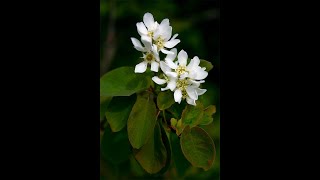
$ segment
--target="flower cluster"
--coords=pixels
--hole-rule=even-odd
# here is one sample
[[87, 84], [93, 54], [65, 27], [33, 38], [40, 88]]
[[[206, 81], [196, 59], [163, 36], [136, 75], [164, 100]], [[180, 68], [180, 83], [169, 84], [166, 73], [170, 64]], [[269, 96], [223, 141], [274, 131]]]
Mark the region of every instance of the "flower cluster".
[[[141, 73], [145, 72], [149, 64], [151, 64], [151, 71], [158, 72], [159, 66], [163, 73], [159, 76], [161, 77], [155, 76], [151, 79], [157, 84], [162, 85], [167, 84], [167, 86], [161, 89], [161, 91], [170, 90], [174, 93], [174, 100], [180, 104], [182, 99], [186, 99], [187, 103], [192, 105], [196, 105], [196, 100], [198, 100], [198, 96], [204, 94], [207, 90], [199, 88], [201, 83], [205, 83], [204, 79], [208, 76], [208, 73], [204, 67], [199, 67], [200, 60], [196, 55], [187, 66], [188, 54], [182, 49], [177, 55], [177, 49], [172, 47], [177, 45], [181, 40], [175, 38], [179, 35], [177, 34], [171, 37], [172, 33], [172, 27], [171, 27], [168, 19], [163, 19], [159, 25], [156, 20], [155, 22], [152, 14], [146, 13], [143, 17], [143, 22], [136, 23], [138, 32], [141, 37], [141, 43], [137, 38], [130, 38], [133, 44], [135, 49], [143, 53], [143, 61], [135, 66], [135, 73]], [[159, 51], [167, 55], [164, 61], [160, 60]]]

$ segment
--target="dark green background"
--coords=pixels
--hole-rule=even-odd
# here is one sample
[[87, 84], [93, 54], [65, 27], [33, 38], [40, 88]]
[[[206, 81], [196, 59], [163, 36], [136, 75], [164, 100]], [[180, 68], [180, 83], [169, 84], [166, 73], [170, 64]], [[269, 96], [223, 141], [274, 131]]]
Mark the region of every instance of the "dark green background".
[[[219, 104], [220, 98], [220, 80], [219, 82], [220, 58], [219, 50], [220, 46], [219, 34], [220, 16], [219, 1], [210, 1], [164, 0], [160, 1], [150, 0], [146, 1], [132, 0], [100, 0], [100, 74], [102, 75], [115, 68], [123, 66], [134, 66], [140, 62], [139, 58], [143, 54], [133, 48], [130, 37], [140, 38], [136, 27], [136, 23], [142, 21], [144, 13], [150, 12], [159, 24], [163, 18], [168, 18], [173, 29], [172, 34], [179, 33], [178, 39], [182, 41], [175, 47], [179, 50], [184, 49], [188, 54], [189, 58], [197, 57], [210, 61], [214, 67], [210, 72], [203, 87], [209, 90], [199, 99], [203, 100], [205, 105], [214, 104], [217, 108], [217, 113], [213, 116], [214, 120], [212, 124], [203, 127], [210, 135], [213, 139], [216, 146], [217, 152], [213, 167], [206, 172], [201, 169], [192, 167], [185, 172], [184, 177], [192, 179], [195, 178], [201, 178], [220, 179], [220, 115], [220, 108]], [[112, 165], [107, 158], [102, 158], [101, 163], [101, 174], [108, 179], [123, 179], [137, 177], [150, 180], [151, 176], [146, 174], [131, 156], [128, 160], [116, 165]], [[167, 172], [162, 175], [155, 176], [161, 179], [170, 179], [175, 178], [174, 174], [175, 168], [170, 168]], [[125, 143], [124, 147], [129, 146]]]

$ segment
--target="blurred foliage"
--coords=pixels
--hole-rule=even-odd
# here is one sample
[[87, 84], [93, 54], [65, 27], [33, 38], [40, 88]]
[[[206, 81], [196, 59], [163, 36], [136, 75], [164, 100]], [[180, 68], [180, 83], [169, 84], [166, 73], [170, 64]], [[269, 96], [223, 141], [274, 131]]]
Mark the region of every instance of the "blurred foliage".
[[[215, 0], [210, 1], [188, 0], [151, 0], [147, 1], [137, 0], [100, 0], [100, 53], [101, 75], [116, 68], [123, 66], [129, 66], [133, 67], [140, 62], [141, 53], [135, 50], [131, 42], [130, 37], [140, 38], [136, 28], [136, 23], [142, 21], [143, 13], [150, 12], [158, 22], [168, 17], [173, 28], [173, 34], [178, 32], [181, 41], [176, 47], [179, 51], [183, 49], [188, 52], [189, 58], [196, 56], [211, 62], [213, 67], [202, 87], [208, 91], [199, 98], [204, 107], [215, 104], [216, 112], [213, 116], [213, 123], [201, 126], [211, 137], [214, 142], [216, 150], [216, 156], [212, 167], [207, 172], [200, 168], [196, 168], [191, 166], [181, 153], [179, 142], [177, 136], [170, 136], [175, 133], [170, 133], [169, 135], [172, 146], [172, 162], [167, 172], [163, 174], [150, 175], [142, 168], [134, 157], [133, 151], [128, 148], [129, 142], [125, 131], [127, 127], [118, 132], [112, 132], [109, 124], [105, 120], [102, 128], [101, 141], [108, 141], [108, 147], [101, 147], [108, 150], [102, 152], [100, 162], [101, 166], [100, 175], [100, 179], [175, 179], [179, 178], [188, 179], [220, 179], [220, 80], [219, 82], [220, 62], [219, 18], [219, 1]], [[169, 109], [174, 113], [183, 111], [177, 107], [175, 102]], [[105, 105], [106, 107], [111, 99], [105, 98]], [[184, 164], [177, 168], [176, 164]]]

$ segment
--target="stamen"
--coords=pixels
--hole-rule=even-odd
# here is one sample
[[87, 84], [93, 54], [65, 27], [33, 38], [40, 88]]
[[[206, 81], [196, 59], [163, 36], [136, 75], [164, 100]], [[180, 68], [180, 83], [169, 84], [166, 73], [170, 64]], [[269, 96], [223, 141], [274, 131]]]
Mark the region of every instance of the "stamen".
[[164, 39], [160, 38], [162, 37], [160, 36], [156, 39], [156, 43], [158, 50], [162, 49], [164, 46]]
[[153, 36], [154, 32], [152, 31], [148, 31], [148, 34], [147, 35], [152, 38], [153, 38]]
[[177, 88], [178, 88], [183, 91], [184, 91], [189, 84], [187, 79], [181, 79], [183, 80], [178, 80], [176, 84]]
[[182, 90], [182, 99], [186, 99], [188, 96], [186, 90], [184, 90], [186, 89]]
[[187, 72], [186, 67], [184, 66], [177, 66], [179, 67], [175, 70], [176, 72], [179, 76], [184, 73]]
[[145, 59], [149, 62], [150, 62], [154, 59], [154, 55], [151, 53], [149, 53], [145, 55]]

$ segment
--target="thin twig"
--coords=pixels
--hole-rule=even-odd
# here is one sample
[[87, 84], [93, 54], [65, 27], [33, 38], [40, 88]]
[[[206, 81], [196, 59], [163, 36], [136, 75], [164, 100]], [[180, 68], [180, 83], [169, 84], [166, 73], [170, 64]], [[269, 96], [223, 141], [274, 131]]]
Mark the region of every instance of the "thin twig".
[[168, 126], [168, 123], [165, 116], [165, 110], [161, 111], [163, 112], [163, 116], [164, 120]]
[[158, 118], [159, 115], [161, 111], [159, 109], [156, 116]]
[[101, 61], [100, 68], [100, 76], [101, 76], [107, 72], [109, 68], [115, 54], [116, 48], [115, 29], [116, 10], [115, 0], [111, 0], [109, 1], [110, 7], [109, 21], [108, 26], [106, 40], [104, 44], [105, 47], [103, 51], [103, 57]]

